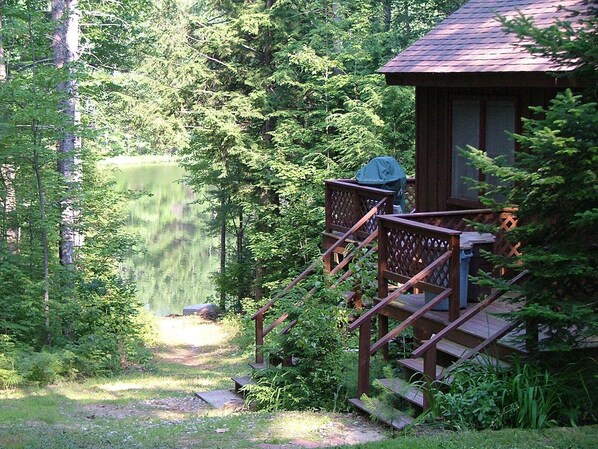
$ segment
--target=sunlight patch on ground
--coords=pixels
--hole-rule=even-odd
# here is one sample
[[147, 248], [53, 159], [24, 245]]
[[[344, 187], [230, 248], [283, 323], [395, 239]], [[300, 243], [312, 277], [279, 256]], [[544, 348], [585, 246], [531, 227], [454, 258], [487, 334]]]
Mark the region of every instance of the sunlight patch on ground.
[[188, 345], [196, 347], [214, 346], [218, 346], [226, 344], [231, 336], [218, 324], [204, 321], [196, 317], [180, 317], [175, 319], [163, 319], [159, 320], [159, 330], [162, 343], [171, 347]]

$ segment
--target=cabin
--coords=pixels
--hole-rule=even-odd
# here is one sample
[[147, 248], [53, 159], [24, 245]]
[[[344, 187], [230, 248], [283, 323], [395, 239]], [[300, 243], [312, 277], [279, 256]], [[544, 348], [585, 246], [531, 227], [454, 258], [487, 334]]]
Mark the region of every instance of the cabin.
[[[583, 11], [584, 0], [472, 0], [380, 69], [388, 85], [416, 86], [416, 173], [403, 190], [407, 213], [394, 214], [392, 205], [394, 192], [358, 184], [355, 180], [339, 179], [326, 181], [326, 228], [323, 233], [324, 266], [331, 273], [343, 273], [354, 254], [366, 247], [378, 253], [378, 296], [365, 312], [349, 326], [359, 334], [359, 364], [358, 397], [350, 401], [359, 409], [378, 416], [376, 407], [362, 401], [361, 396], [370, 391], [370, 359], [376, 353], [388, 354], [389, 342], [411, 327], [418, 346], [409, 359], [398, 361], [405, 374], [393, 379], [379, 379], [380, 384], [412, 405], [416, 411], [428, 408], [428, 391], [450, 381], [450, 367], [468, 360], [503, 365], [510, 354], [525, 354], [527, 349], [516, 336], [538, 334], [531, 324], [519, 327], [499, 316], [518, 306], [503, 299], [500, 293], [470, 285], [466, 292], [467, 275], [489, 267], [481, 256], [483, 250], [509, 256], [518, 254], [519, 248], [507, 242], [503, 233], [518, 224], [513, 211], [496, 212], [482, 207], [477, 193], [463, 178], [484, 179], [484, 175], [468, 165], [457, 149], [470, 145], [485, 150], [491, 156], [503, 156], [511, 160], [519, 149], [507, 133], [521, 131], [521, 118], [530, 116], [529, 106], [546, 106], [559, 90], [575, 86], [573, 78], [553, 76], [552, 72], [570, 72], [572, 67], [557, 67], [550, 60], [529, 53], [513, 35], [504, 32], [496, 15], [512, 17], [518, 14], [532, 17], [537, 26], [547, 26], [570, 15], [567, 10]], [[268, 312], [279, 297], [275, 297], [253, 316], [256, 326], [256, 368], [263, 367], [265, 362], [260, 349], [269, 332], [291, 332], [294, 322], [287, 322], [288, 315], [269, 317]], [[398, 412], [391, 417], [378, 417], [395, 428], [403, 428], [413, 419]], [[479, 234], [471, 226], [471, 221], [498, 225], [495, 234]], [[317, 260], [280, 294], [286, 293], [314, 270]], [[415, 388], [407, 382], [417, 375], [426, 380], [421, 388]], [[525, 275], [520, 273], [508, 282], [519, 283]], [[377, 318], [377, 335], [372, 335], [372, 321]], [[359, 292], [351, 292], [353, 302], [359, 302]], [[347, 255], [347, 244], [352, 243], [355, 249]]]

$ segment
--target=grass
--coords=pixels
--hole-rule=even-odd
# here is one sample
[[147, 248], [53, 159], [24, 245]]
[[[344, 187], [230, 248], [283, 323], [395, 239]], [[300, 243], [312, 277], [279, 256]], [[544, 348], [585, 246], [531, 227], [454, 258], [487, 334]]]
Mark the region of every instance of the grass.
[[[248, 358], [231, 344], [237, 328], [229, 324], [214, 324], [186, 318], [160, 319], [161, 339], [155, 347], [156, 361], [150, 368], [136, 369], [115, 377], [89, 379], [77, 382], [63, 382], [42, 388], [32, 387], [0, 391], [0, 449], [50, 449], [91, 448], [105, 449], [174, 448], [232, 449], [313, 447], [355, 442], [354, 448], [379, 449], [527, 448], [578, 449], [595, 447], [598, 436], [598, 426], [575, 429], [550, 429], [542, 432], [514, 430], [452, 433], [427, 429], [427, 435], [399, 435], [392, 440], [390, 432], [357, 416], [318, 412], [236, 412], [211, 409], [193, 396], [195, 391], [231, 388], [230, 376], [247, 373], [246, 363]], [[374, 438], [385, 440], [364, 445], [360, 442]]]
[[348, 446], [341, 446], [337, 448], [366, 449], [506, 449], [587, 449], [595, 448], [598, 440], [598, 426], [588, 426], [579, 428], [553, 428], [542, 431], [513, 429], [507, 429], [496, 431], [445, 433], [427, 436], [406, 436], [384, 441]]

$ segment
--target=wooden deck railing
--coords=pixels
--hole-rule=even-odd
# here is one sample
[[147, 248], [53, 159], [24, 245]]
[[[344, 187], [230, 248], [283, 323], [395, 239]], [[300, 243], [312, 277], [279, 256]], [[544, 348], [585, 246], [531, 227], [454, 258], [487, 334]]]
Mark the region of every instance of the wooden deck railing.
[[[441, 301], [449, 297], [449, 318], [455, 321], [459, 316], [459, 294], [460, 290], [459, 267], [460, 260], [459, 251], [459, 240], [461, 232], [389, 216], [379, 218], [379, 238], [378, 303], [350, 325], [349, 330], [359, 329], [358, 396], [368, 392], [370, 380], [370, 357], [379, 350], [385, 348], [389, 341], [405, 329], [413, 324]], [[394, 329], [384, 333], [379, 340], [371, 344], [371, 319], [384, 308], [403, 294], [415, 288], [435, 293], [434, 297], [422, 308]], [[399, 287], [389, 294], [388, 281], [399, 281]]]
[[494, 246], [494, 253], [500, 255], [508, 257], [519, 255], [519, 244], [513, 245], [506, 240], [506, 232], [517, 226], [517, 219], [515, 215], [515, 210], [507, 210], [500, 212], [496, 212], [490, 209], [476, 209], [474, 210], [467, 210], [413, 213], [403, 217], [412, 221], [464, 232], [476, 230], [472, 226], [471, 222], [490, 225], [496, 225], [498, 229]]
[[[255, 322], [255, 326], [256, 332], [255, 336], [256, 348], [256, 363], [263, 363], [262, 347], [264, 342], [264, 337], [285, 321], [289, 315], [284, 313], [274, 320], [271, 324], [264, 328], [264, 319], [265, 315], [277, 301], [313, 272], [319, 263], [327, 258], [339, 247], [344, 244], [348, 238], [356, 234], [360, 228], [364, 226], [377, 215], [379, 215], [381, 208], [386, 207], [387, 199], [388, 198], [384, 197], [374, 204], [372, 208], [367, 211], [332, 245], [316, 260], [279, 293], [263, 306], [251, 317]], [[330, 272], [334, 274], [349, 263], [354, 254], [358, 254], [359, 251], [374, 240], [377, 234], [377, 228], [375, 228], [372, 233], [366, 236], [363, 240], [346, 258], [340, 265]], [[287, 332], [293, 324], [293, 322], [282, 331]]]
[[[380, 200], [385, 199], [384, 205], [380, 210], [379, 214], [393, 214], [393, 207], [394, 191], [359, 185], [355, 180], [347, 179], [325, 181], [326, 189], [326, 232], [344, 232], [354, 224], [375, 204]], [[415, 179], [409, 178], [404, 193], [406, 212], [412, 212], [415, 208]], [[362, 229], [353, 236], [356, 240], [360, 240], [371, 233], [377, 226], [375, 216], [364, 225]]]
[[403, 284], [414, 278], [422, 269], [448, 251], [452, 252], [449, 263], [441, 265], [432, 272], [426, 281], [419, 282], [414, 287], [426, 292], [439, 294], [448, 288], [453, 289], [449, 299], [449, 318], [452, 322], [459, 317], [460, 267], [460, 258], [459, 251], [461, 231], [436, 226], [412, 221], [409, 214], [408, 219], [404, 216], [386, 216], [380, 218], [379, 241], [378, 294], [380, 298], [388, 297], [389, 282], [397, 282]]
[[[508, 247], [503, 233], [517, 224], [513, 214], [506, 212], [498, 213], [486, 209], [482, 210], [423, 213], [379, 217], [379, 244], [378, 295], [380, 299], [376, 305], [351, 325], [350, 329], [360, 328], [358, 395], [368, 392], [370, 356], [382, 349], [386, 350], [389, 341], [414, 324], [442, 300], [449, 298], [449, 322], [454, 323], [463, 323], [498, 298], [493, 295], [460, 317], [460, 236], [462, 232], [474, 230], [471, 223], [498, 224], [499, 228], [495, 250], [505, 255], [514, 255], [518, 250], [516, 246]], [[387, 324], [379, 323], [379, 339], [371, 344], [371, 318], [404, 293], [413, 288], [435, 294], [433, 298], [389, 332]], [[431, 352], [426, 354], [427, 362], [425, 375], [435, 380], [436, 354]], [[479, 346], [481, 350], [509, 332], [512, 328], [506, 327]], [[399, 287], [389, 295], [389, 282], [398, 283]]]

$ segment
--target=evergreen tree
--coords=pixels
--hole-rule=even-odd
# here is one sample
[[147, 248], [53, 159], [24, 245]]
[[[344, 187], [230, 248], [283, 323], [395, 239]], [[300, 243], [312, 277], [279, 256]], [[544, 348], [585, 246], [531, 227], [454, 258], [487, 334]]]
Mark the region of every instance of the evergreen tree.
[[495, 189], [485, 184], [480, 187], [488, 190], [485, 201], [493, 206], [516, 205], [520, 224], [507, 235], [511, 243], [521, 242], [521, 255], [513, 260], [494, 259], [501, 265], [513, 269], [529, 270], [529, 276], [515, 297], [523, 301], [523, 307], [511, 317], [528, 325], [528, 339], [531, 347], [537, 348], [538, 337], [542, 347], [558, 350], [569, 350], [598, 334], [598, 246], [598, 188], [598, 110], [594, 97], [598, 87], [595, 74], [596, 62], [596, 9], [590, 6], [588, 16], [572, 16], [571, 21], [560, 22], [548, 28], [538, 29], [525, 17], [502, 21], [508, 29], [531, 39], [534, 44], [526, 44], [533, 52], [548, 56], [554, 61], [574, 68], [573, 77], [588, 87], [585, 97], [568, 91], [558, 94], [547, 109], [535, 108], [536, 118], [524, 121], [524, 133], [513, 137], [522, 146], [512, 167], [490, 159], [482, 152], [470, 148], [470, 153], [477, 167], [503, 180], [503, 184]]
[[315, 1], [209, 1], [198, 25], [188, 27], [192, 51], [204, 56], [208, 73], [197, 86], [192, 109], [195, 124], [189, 148], [184, 150], [191, 183], [216, 186], [221, 236], [229, 225], [234, 227], [237, 243], [226, 263], [239, 276], [234, 280], [222, 272], [220, 286], [235, 293], [237, 303], [252, 292], [259, 298], [264, 287], [275, 288], [297, 273], [317, 254], [323, 220], [323, 179], [351, 177], [357, 169], [372, 157], [382, 154], [394, 155], [412, 172], [414, 147], [413, 92], [410, 88], [389, 88], [375, 71], [399, 50], [435, 24], [447, 12], [434, 2], [354, 1]]

